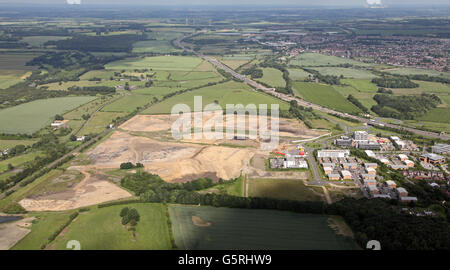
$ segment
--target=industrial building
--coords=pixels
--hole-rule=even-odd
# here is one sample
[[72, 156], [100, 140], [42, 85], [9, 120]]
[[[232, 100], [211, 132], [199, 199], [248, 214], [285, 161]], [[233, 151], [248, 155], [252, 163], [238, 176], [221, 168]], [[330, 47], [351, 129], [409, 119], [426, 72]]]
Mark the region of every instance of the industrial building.
[[345, 158], [349, 156], [350, 155], [350, 151], [348, 150], [319, 150], [317, 153], [318, 158]]
[[446, 161], [445, 157], [436, 154], [430, 153], [426, 153], [424, 154], [423, 154], [418, 158], [422, 161], [426, 163], [429, 163], [433, 165], [440, 164], [444, 164]]
[[432, 153], [438, 154], [442, 154], [449, 155], [450, 153], [450, 145], [448, 144], [435, 144], [435, 145], [431, 147], [432, 151]]

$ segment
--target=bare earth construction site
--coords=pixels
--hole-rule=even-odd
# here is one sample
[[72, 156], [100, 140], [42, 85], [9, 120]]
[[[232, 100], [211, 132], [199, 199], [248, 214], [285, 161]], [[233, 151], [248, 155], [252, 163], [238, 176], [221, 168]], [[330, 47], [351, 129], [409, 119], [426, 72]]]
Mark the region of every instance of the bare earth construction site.
[[[83, 155], [89, 164], [69, 167], [66, 171], [81, 173], [81, 180], [70, 183], [63, 189], [58, 189], [48, 192], [39, 192], [20, 201], [21, 205], [28, 211], [57, 211], [68, 210], [125, 198], [132, 197], [130, 193], [117, 186], [117, 182], [112, 181], [106, 172], [119, 168], [122, 163], [128, 162], [144, 164], [144, 171], [158, 175], [167, 182], [186, 182], [205, 177], [211, 178], [216, 181], [220, 179], [227, 180], [236, 178], [244, 174], [276, 178], [282, 175], [287, 178], [306, 179], [309, 174], [302, 172], [266, 172], [263, 164], [257, 161], [252, 164], [251, 160], [256, 156], [258, 160], [269, 155], [270, 151], [261, 151], [258, 140], [233, 140], [222, 139], [218, 140], [198, 139], [181, 140], [177, 141], [170, 137], [170, 129], [176, 117], [168, 115], [137, 115], [122, 125], [107, 139]], [[301, 122], [289, 119], [280, 119], [280, 132], [281, 138], [285, 146], [293, 140], [319, 136], [324, 132], [307, 129]], [[57, 178], [50, 181], [47, 185], [57, 182]]]

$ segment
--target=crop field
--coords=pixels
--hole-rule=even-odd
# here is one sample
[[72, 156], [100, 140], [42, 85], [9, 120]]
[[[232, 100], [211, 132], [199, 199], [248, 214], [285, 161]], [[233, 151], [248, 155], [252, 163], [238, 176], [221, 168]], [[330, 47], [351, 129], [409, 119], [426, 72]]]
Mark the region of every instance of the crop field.
[[109, 102], [115, 98], [117, 98], [117, 96], [109, 97], [111, 96], [107, 96], [99, 98], [98, 98], [75, 109], [63, 115], [65, 119], [72, 120], [83, 120], [83, 115], [89, 114], [89, 115], [95, 112], [100, 106]]
[[421, 75], [438, 76], [443, 77], [450, 78], [450, 73], [446, 72], [441, 72], [433, 70], [429, 70], [416, 68], [393, 68], [395, 69], [391, 69], [383, 70], [383, 72], [386, 72], [394, 74], [403, 75]]
[[169, 40], [149, 40], [147, 41], [140, 41], [134, 44], [132, 52], [135, 53], [158, 53], [162, 54], [167, 53], [180, 52], [181, 50], [174, 47], [172, 45]]
[[106, 69], [124, 70], [143, 69], [159, 70], [180, 71], [191, 71], [201, 64], [203, 60], [199, 58], [195, 57], [185, 56], [158, 56], [154, 57], [150, 57], [135, 59], [130, 59], [122, 60], [110, 63], [105, 66]]
[[[102, 82], [94, 81], [74, 81], [62, 82], [61, 84], [57, 83], [51, 83], [42, 85], [41, 87], [46, 87], [51, 91], [65, 91], [74, 86], [79, 87], [103, 86], [113, 87], [126, 84], [123, 82], [114, 80], [112, 81], [108, 80], [106, 81], [100, 81]], [[133, 85], [138, 86], [142, 86], [146, 83], [145, 82], [137, 81], [132, 81], [134, 82], [129, 82], [130, 86]]]
[[443, 94], [450, 93], [450, 86], [445, 84], [433, 82], [415, 81], [413, 81], [419, 84], [419, 87], [410, 89], [392, 89], [393, 93], [399, 95], [419, 95], [422, 93], [426, 93]]
[[184, 89], [180, 87], [151, 87], [149, 88], [144, 88], [138, 89], [133, 91], [134, 94], [143, 95], [147, 95], [158, 98], [158, 99], [164, 97], [162, 96]]
[[151, 102], [152, 98], [152, 96], [146, 95], [138, 95], [132, 94], [134, 95], [128, 95], [106, 106], [101, 110], [104, 112], [130, 112], [134, 111], [137, 107], [142, 107], [146, 105]]
[[321, 188], [306, 187], [302, 180], [280, 179], [250, 179], [249, 182], [249, 197], [263, 197], [287, 200], [312, 201], [323, 201], [323, 192]]
[[310, 76], [311, 74], [301, 69], [288, 69], [290, 78], [293, 80], [303, 80], [307, 78], [308, 78], [309, 74]]
[[[166, 210], [162, 204], [147, 204], [142, 203], [134, 204], [120, 205], [102, 208], [91, 207], [90, 211], [80, 213], [76, 220], [69, 225], [64, 235], [59, 237], [50, 245], [49, 249], [66, 250], [67, 240], [76, 239], [80, 242], [82, 250], [167, 250], [172, 248], [169, 235], [169, 231], [166, 214]], [[121, 224], [120, 210], [125, 207], [134, 208], [140, 213], [140, 220], [136, 227], [136, 238], [133, 237], [131, 231]]]
[[348, 101], [332, 87], [327, 85], [313, 83], [301, 82], [296, 82], [292, 85], [296, 93], [306, 100], [311, 102], [317, 104], [341, 111], [349, 113], [355, 113], [360, 112], [360, 109]]
[[0, 54], [0, 71], [3, 70], [14, 70], [27, 71], [32, 70], [35, 68], [31, 66], [26, 66], [27, 61], [28, 62], [37, 56], [39, 56], [36, 54]]
[[0, 140], [0, 150], [8, 149], [13, 147], [17, 145], [23, 145], [28, 146], [33, 144], [38, 140]]
[[344, 76], [345, 78], [364, 79], [369, 79], [377, 77], [373, 74], [365, 70], [351, 68], [333, 67], [315, 67], [314, 69], [323, 75], [340, 76]]
[[95, 97], [85, 96], [87, 97], [80, 96], [82, 97], [67, 97], [37, 100], [6, 109], [0, 110], [0, 130], [5, 133], [9, 133], [13, 134], [18, 133], [32, 133], [51, 123], [56, 114], [63, 114], [95, 99]]
[[20, 76], [8, 75], [0, 75], [0, 89], [6, 89], [13, 85], [14, 85], [18, 83], [22, 82]]
[[419, 118], [419, 120], [425, 121], [436, 122], [446, 123], [450, 123], [450, 108], [434, 108], [426, 113], [425, 115]]
[[273, 87], [284, 87], [286, 86], [286, 82], [283, 78], [283, 74], [280, 70], [273, 68], [263, 68], [263, 77], [257, 80]]
[[46, 42], [51, 41], [55, 41], [62, 40], [70, 38], [71, 37], [57, 36], [27, 36], [29, 37], [25, 37], [20, 41], [23, 42], [24, 42], [34, 47], [39, 47], [43, 46]]
[[356, 89], [356, 90], [361, 92], [376, 93], [378, 89], [378, 87], [369, 80], [359, 79], [344, 79], [343, 78], [342, 83], [347, 84]]
[[122, 116], [126, 115], [126, 113], [120, 112], [97, 112], [85, 127], [81, 130], [80, 135], [98, 134], [105, 130], [108, 125], [112, 123], [112, 121], [118, 117], [122, 117]]
[[288, 104], [273, 97], [257, 92], [252, 91], [248, 85], [232, 81], [184, 93], [173, 97], [152, 106], [143, 112], [143, 114], [165, 114], [170, 113], [173, 106], [177, 104], [187, 104], [193, 111], [194, 97], [197, 96], [202, 96], [203, 100], [203, 106], [212, 103], [217, 100], [224, 110], [227, 104], [243, 104], [244, 106], [248, 104], [268, 104], [268, 108], [270, 109], [270, 104], [280, 104], [280, 110], [288, 110]]
[[220, 208], [191, 206], [178, 206], [172, 205], [169, 209], [175, 240], [179, 249], [186, 250], [220, 250], [224, 249], [231, 250], [306, 250], [340, 250], [355, 249], [353, 241], [336, 233], [329, 225], [329, 217], [324, 215], [300, 214], [282, 211]]
[[305, 53], [301, 54], [294, 59], [290, 61], [290, 65], [305, 66], [336, 66], [342, 64], [351, 64], [357, 66], [370, 66], [368, 64], [350, 59], [339, 57], [334, 56], [330, 56], [314, 53]]

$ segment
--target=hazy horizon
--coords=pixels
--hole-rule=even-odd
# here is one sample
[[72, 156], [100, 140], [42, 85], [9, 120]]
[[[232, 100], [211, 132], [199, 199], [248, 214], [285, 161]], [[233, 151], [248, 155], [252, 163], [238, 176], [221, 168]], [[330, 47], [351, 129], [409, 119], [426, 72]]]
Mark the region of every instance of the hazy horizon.
[[[253, 6], [297, 6], [301, 7], [318, 6], [347, 6], [362, 7], [367, 5], [366, 0], [342, 0], [338, 1], [328, 0], [315, 0], [313, 5], [309, 0], [253, 0], [225, 0], [213, 3], [209, 0], [192, 0], [188, 2], [181, 0], [167, 0], [163, 1], [159, 0], [148, 1], [144, 0], [130, 0], [125, 3], [120, 0], [81, 0], [82, 5], [123, 5], [132, 6], [136, 5], [159, 6]], [[450, 5], [449, 0], [432, 0], [428, 1], [418, 0], [385, 0], [381, 2], [388, 6], [417, 6]], [[5, 4], [18, 5], [22, 4], [43, 5], [67, 5], [67, 0], [4, 0], [0, 0], [0, 4]], [[69, 0], [73, 2], [78, 0]]]

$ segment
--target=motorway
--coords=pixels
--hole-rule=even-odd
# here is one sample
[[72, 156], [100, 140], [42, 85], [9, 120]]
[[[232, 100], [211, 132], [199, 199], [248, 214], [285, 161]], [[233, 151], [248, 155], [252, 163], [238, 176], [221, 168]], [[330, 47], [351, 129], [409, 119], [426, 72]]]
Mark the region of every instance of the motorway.
[[182, 40], [190, 36], [185, 36], [174, 41], [174, 44], [185, 51], [192, 53], [210, 63], [220, 69], [231, 74], [235, 78], [244, 82], [253, 87], [266, 93], [274, 96], [282, 100], [289, 102], [293, 100], [297, 101], [298, 104], [304, 107], [308, 107], [323, 112], [349, 118], [354, 119], [367, 124], [383, 126], [400, 130], [404, 130], [418, 135], [431, 137], [432, 138], [437, 138], [445, 140], [450, 140], [450, 135], [431, 132], [396, 125], [387, 123], [377, 120], [372, 120], [365, 118], [347, 114], [323, 107], [319, 105], [310, 103], [296, 97], [276, 92], [274, 88], [268, 88], [250, 79], [246, 76], [238, 73], [214, 58], [206, 56], [189, 48], [187, 48], [181, 44]]

